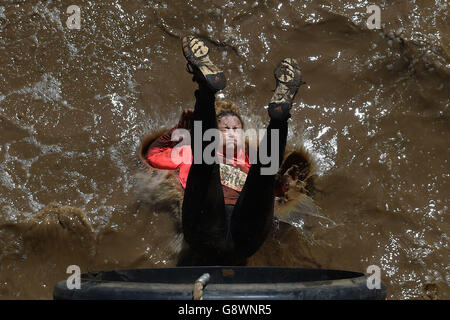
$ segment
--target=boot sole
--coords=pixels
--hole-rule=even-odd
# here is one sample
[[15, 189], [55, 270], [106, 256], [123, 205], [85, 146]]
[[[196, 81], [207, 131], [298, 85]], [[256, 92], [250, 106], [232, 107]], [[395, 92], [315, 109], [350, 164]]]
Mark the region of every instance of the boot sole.
[[224, 89], [226, 85], [226, 79], [224, 75], [222, 70], [212, 63], [208, 55], [209, 49], [203, 41], [199, 39], [192, 36], [188, 36], [183, 38], [182, 43], [183, 54], [190, 65], [199, 70], [206, 83], [209, 87], [215, 91], [218, 91]]
[[276, 88], [269, 105], [269, 115], [272, 119], [285, 120], [290, 117], [290, 111], [293, 100], [301, 84], [303, 83], [300, 69], [296, 60], [291, 58], [286, 58], [281, 61], [275, 70], [274, 74], [276, 81]]
[[291, 103], [300, 86], [303, 82], [302, 81], [301, 73], [300, 69], [296, 60], [291, 58], [286, 58], [281, 61], [277, 67], [274, 73], [275, 78], [277, 83], [275, 91], [273, 96], [270, 103], [284, 104], [282, 103]]

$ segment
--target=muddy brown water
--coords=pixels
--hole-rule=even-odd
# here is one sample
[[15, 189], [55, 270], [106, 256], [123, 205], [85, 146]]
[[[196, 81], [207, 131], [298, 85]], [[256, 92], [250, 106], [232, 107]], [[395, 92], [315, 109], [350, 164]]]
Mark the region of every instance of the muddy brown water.
[[[274, 88], [273, 70], [280, 59], [291, 56], [299, 60], [306, 85], [301, 88], [294, 104], [288, 139], [291, 146], [304, 145], [315, 159], [318, 174], [316, 204], [321, 208], [319, 216], [304, 217], [297, 222], [297, 232], [287, 231], [268, 243], [249, 261], [249, 265], [284, 266], [343, 269], [365, 272], [370, 265], [380, 266], [382, 280], [388, 285], [388, 299], [449, 299], [450, 266], [448, 201], [450, 193], [449, 178], [450, 30], [448, 1], [279, 1], [104, 1], [76, 1], [81, 10], [80, 30], [70, 29], [66, 26], [68, 1], [0, 1], [0, 299], [50, 299], [55, 282], [67, 278], [66, 267], [79, 264], [81, 271], [174, 266], [177, 260], [170, 249], [178, 235], [169, 217], [140, 209], [139, 202], [144, 195], [136, 193], [137, 173], [142, 172], [136, 153], [142, 136], [150, 131], [175, 125], [182, 109], [192, 107], [194, 85], [185, 71], [185, 62], [181, 52], [180, 37], [186, 34], [195, 34], [208, 40], [213, 61], [224, 67], [229, 82], [223, 96], [239, 104], [248, 128], [263, 128], [269, 119], [264, 108]], [[381, 30], [368, 30], [366, 7], [376, 3], [381, 9]]]

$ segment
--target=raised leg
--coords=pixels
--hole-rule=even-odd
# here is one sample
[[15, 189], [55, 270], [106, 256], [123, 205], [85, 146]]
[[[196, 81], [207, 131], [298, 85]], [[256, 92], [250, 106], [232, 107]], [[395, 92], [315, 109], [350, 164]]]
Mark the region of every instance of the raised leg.
[[301, 73], [296, 61], [288, 58], [281, 61], [274, 73], [277, 86], [274, 94], [269, 104], [268, 112], [271, 119], [267, 129], [266, 134], [261, 143], [270, 153], [273, 146], [276, 154], [270, 154], [270, 158], [278, 157], [276, 170], [262, 170], [271, 166], [263, 163], [259, 155], [257, 163], [252, 165], [241, 193], [234, 209], [231, 220], [231, 232], [235, 251], [239, 256], [248, 257], [255, 253], [265, 240], [272, 224], [274, 211], [274, 202], [275, 176], [284, 157], [288, 128], [288, 121], [293, 100], [302, 82]]
[[[187, 180], [182, 209], [182, 222], [184, 237], [188, 244], [194, 249], [207, 254], [213, 252], [226, 250], [226, 240], [227, 228], [223, 190], [221, 185], [219, 163], [207, 164], [202, 159], [204, 148], [211, 143], [202, 139], [206, 130], [213, 128], [217, 129], [217, 121], [215, 111], [215, 92], [225, 86], [225, 79], [222, 72], [209, 61], [208, 53], [209, 49], [201, 40], [191, 37], [184, 37], [183, 42], [183, 52], [188, 62], [189, 67], [194, 75], [194, 79], [199, 85], [199, 89], [195, 91], [196, 102], [194, 110], [194, 121], [201, 121], [201, 131], [191, 129], [191, 147], [194, 157]], [[196, 145], [201, 143], [201, 149]], [[218, 78], [219, 82], [213, 82]], [[197, 148], [201, 152], [196, 152]]]

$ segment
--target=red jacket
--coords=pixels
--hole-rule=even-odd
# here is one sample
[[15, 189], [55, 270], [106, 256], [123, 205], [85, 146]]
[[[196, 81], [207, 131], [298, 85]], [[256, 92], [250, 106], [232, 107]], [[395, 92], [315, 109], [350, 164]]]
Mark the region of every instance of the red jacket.
[[[150, 165], [155, 168], [169, 170], [179, 170], [179, 180], [184, 190], [192, 161], [192, 151], [190, 145], [177, 146], [181, 140], [177, 141], [171, 141], [172, 132], [178, 127], [175, 127], [167, 131], [153, 142], [150, 146], [147, 153], [147, 160]], [[235, 204], [243, 187], [248, 172], [251, 166], [247, 153], [244, 158], [242, 154], [236, 158], [233, 158], [233, 164], [224, 164], [220, 163], [221, 182], [223, 188], [225, 204]], [[182, 161], [178, 164], [172, 156], [174, 153], [185, 159], [191, 159], [188, 161]], [[223, 153], [217, 152], [219, 157], [223, 157]], [[238, 159], [245, 159], [244, 161]]]

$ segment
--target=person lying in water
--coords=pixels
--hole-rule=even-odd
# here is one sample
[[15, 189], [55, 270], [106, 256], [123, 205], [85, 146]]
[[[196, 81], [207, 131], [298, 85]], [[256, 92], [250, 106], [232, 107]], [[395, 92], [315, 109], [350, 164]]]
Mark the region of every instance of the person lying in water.
[[[147, 161], [154, 168], [169, 170], [179, 170], [179, 179], [184, 191], [182, 210], [182, 225], [184, 238], [192, 250], [205, 257], [211, 265], [238, 264], [255, 253], [267, 237], [271, 226], [274, 213], [276, 174], [278, 169], [263, 173], [271, 164], [261, 161], [259, 153], [254, 162], [250, 163], [248, 149], [240, 147], [242, 140], [241, 134], [244, 125], [238, 109], [233, 103], [215, 100], [215, 94], [226, 87], [226, 81], [223, 71], [211, 62], [208, 54], [210, 50], [203, 41], [192, 36], [182, 38], [183, 53], [187, 61], [187, 71], [193, 75], [193, 79], [198, 85], [195, 95], [196, 99], [194, 110], [185, 110], [178, 125], [161, 136], [150, 145], [147, 155]], [[266, 143], [265, 149], [270, 151], [274, 147], [279, 164], [284, 155], [288, 129], [288, 121], [293, 100], [300, 86], [303, 82], [298, 64], [295, 59], [287, 58], [281, 61], [275, 70], [276, 88], [267, 109], [270, 119], [265, 136], [261, 143]], [[172, 141], [172, 134], [179, 128], [190, 129], [190, 145], [183, 149], [192, 161], [174, 161], [174, 148], [179, 145], [179, 140]], [[218, 145], [212, 151], [215, 158], [219, 160], [212, 163], [204, 161], [203, 156], [208, 145], [203, 138], [208, 129], [220, 130]], [[201, 127], [194, 128], [193, 122], [201, 122]], [[278, 131], [275, 135], [270, 134], [273, 130]], [[234, 152], [226, 152], [231, 148]]]

